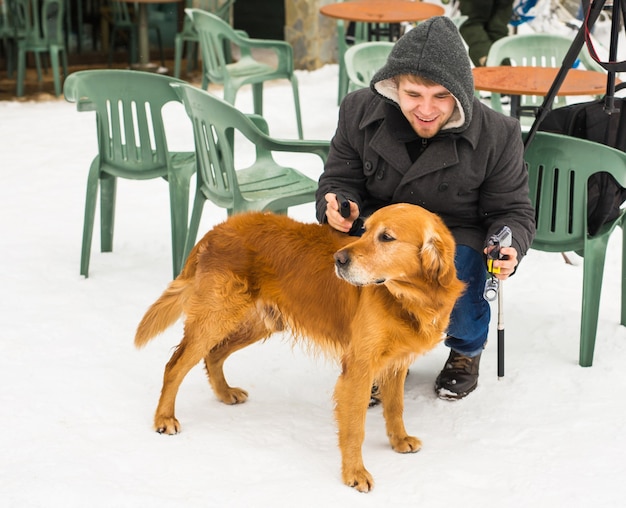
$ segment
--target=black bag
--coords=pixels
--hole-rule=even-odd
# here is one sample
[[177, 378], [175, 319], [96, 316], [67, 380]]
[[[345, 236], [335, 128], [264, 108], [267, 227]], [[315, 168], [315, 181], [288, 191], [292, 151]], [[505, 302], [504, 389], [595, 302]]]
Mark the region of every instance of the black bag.
[[[562, 107], [550, 111], [539, 125], [538, 130], [567, 135], [600, 143], [616, 148], [622, 151], [626, 151], [626, 115], [620, 114], [626, 104], [626, 99], [615, 97], [614, 102], [615, 108], [620, 110], [608, 115], [604, 109], [604, 99]], [[593, 174], [588, 183], [588, 231], [590, 235], [596, 234], [603, 224], [613, 220], [620, 214], [620, 206], [626, 199], [626, 189], [620, 186], [612, 176], [605, 172]]]

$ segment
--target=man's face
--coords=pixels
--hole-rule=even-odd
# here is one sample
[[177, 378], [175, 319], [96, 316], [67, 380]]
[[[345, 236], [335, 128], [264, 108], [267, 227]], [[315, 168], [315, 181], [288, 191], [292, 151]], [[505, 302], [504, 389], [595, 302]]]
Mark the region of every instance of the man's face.
[[415, 83], [406, 77], [400, 77], [398, 84], [398, 97], [400, 109], [411, 125], [414, 131], [422, 138], [430, 138], [436, 135], [452, 116], [456, 106], [456, 102], [452, 94], [444, 87], [440, 85], [429, 86]]

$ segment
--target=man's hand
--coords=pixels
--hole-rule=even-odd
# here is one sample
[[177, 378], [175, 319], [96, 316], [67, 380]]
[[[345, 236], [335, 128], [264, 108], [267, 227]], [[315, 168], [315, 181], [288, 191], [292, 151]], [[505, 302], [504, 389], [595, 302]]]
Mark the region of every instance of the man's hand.
[[349, 217], [345, 218], [340, 214], [340, 206], [337, 200], [337, 196], [334, 192], [325, 194], [325, 199], [327, 203], [326, 212], [326, 216], [328, 224], [335, 229], [346, 233], [350, 231], [353, 223], [359, 216], [359, 209], [356, 203], [349, 201], [350, 209]]
[[[513, 247], [501, 247], [500, 250], [502, 258], [493, 260], [493, 275], [500, 280], [505, 280], [514, 272], [516, 267], [518, 264], [518, 255], [516, 249]], [[485, 248], [483, 253], [487, 254], [487, 248]]]

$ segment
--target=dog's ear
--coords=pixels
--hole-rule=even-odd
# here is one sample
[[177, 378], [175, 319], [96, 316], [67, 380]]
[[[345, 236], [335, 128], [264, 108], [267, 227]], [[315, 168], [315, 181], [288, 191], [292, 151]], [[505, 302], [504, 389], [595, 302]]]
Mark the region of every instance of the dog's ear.
[[454, 264], [454, 242], [449, 238], [444, 238], [435, 231], [426, 232], [420, 253], [421, 264], [424, 276], [432, 282], [437, 283], [444, 286], [449, 285], [456, 276], [456, 272]]

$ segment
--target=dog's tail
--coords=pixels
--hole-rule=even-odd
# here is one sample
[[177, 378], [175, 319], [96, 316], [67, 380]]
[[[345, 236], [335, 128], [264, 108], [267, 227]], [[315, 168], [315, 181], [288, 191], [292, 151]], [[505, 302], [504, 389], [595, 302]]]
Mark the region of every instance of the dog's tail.
[[173, 280], [157, 301], [152, 304], [143, 317], [137, 328], [134, 343], [137, 348], [143, 347], [153, 338], [174, 324], [183, 313], [183, 305], [187, 297], [188, 292], [192, 287], [192, 282], [195, 277], [199, 244], [194, 247], [190, 253], [183, 269], [176, 279]]

